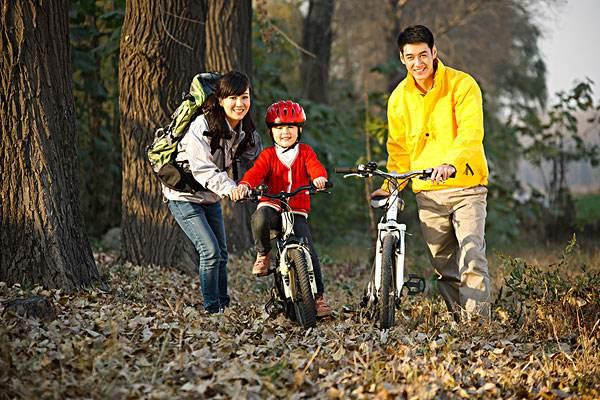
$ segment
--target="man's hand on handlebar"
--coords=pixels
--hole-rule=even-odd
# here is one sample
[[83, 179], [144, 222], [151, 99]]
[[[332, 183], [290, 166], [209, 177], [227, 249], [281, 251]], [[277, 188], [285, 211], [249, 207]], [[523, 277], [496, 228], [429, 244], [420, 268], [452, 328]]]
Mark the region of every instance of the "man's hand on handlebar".
[[313, 180], [313, 184], [316, 188], [321, 190], [326, 188], [326, 185], [328, 181], [325, 177], [318, 177]]
[[447, 164], [443, 164], [434, 168], [431, 177], [432, 182], [435, 184], [439, 184], [444, 183], [447, 179], [451, 177], [456, 173], [456, 169], [454, 166]]
[[387, 191], [383, 189], [379, 188], [371, 193], [371, 196], [370, 194], [371, 199], [377, 197], [386, 197], [390, 196], [390, 193]]

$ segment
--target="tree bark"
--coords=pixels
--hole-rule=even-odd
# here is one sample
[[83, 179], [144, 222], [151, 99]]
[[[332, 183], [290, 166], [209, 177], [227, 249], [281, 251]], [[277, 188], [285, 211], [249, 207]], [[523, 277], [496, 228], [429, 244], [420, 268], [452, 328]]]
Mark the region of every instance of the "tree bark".
[[194, 0], [132, 0], [127, 2], [121, 38], [119, 71], [123, 178], [122, 183], [122, 228], [123, 258], [135, 264], [179, 265], [190, 272], [195, 270], [197, 257], [191, 243], [176, 225], [162, 199], [160, 182], [154, 176], [144, 153], [152, 141], [155, 129], [167, 124], [174, 109], [181, 101], [181, 94], [188, 91], [192, 76], [201, 71], [204, 64], [204, 27], [206, 12], [206, 2]]
[[[250, 53], [252, 8], [250, 0], [229, 1], [225, 0], [209, 0], [208, 15], [206, 26], [206, 68], [211, 71], [227, 72], [231, 70], [239, 70], [251, 76], [251, 57]], [[249, 203], [234, 204], [227, 200], [221, 201], [226, 228], [228, 246], [230, 253], [241, 253], [253, 245], [250, 223], [250, 215], [255, 207]], [[238, 180], [249, 166], [247, 165], [240, 168]]]
[[0, 280], [9, 284], [38, 285], [70, 291], [99, 282], [99, 275], [83, 225], [79, 201], [78, 166], [75, 135], [75, 123], [69, 43], [67, 1], [22, 0], [18, 1], [2, 0], [0, 12], [0, 71], [1, 77], [0, 100], [0, 120], [2, 135], [0, 146], [0, 247]]
[[302, 47], [317, 56], [316, 57], [303, 53], [302, 56], [300, 72], [303, 85], [303, 97], [316, 102], [327, 103], [328, 99], [328, 90], [329, 70], [332, 36], [331, 22], [334, 11], [334, 0], [310, 0], [308, 14], [304, 21], [303, 38]]
[[209, 0], [208, 7], [208, 14], [206, 26], [206, 66], [208, 70], [227, 72], [231, 70], [236, 70], [246, 73], [249, 77], [252, 71], [251, 56], [251, 38], [252, 4], [251, 0], [239, 0], [235, 1], [221, 0]]

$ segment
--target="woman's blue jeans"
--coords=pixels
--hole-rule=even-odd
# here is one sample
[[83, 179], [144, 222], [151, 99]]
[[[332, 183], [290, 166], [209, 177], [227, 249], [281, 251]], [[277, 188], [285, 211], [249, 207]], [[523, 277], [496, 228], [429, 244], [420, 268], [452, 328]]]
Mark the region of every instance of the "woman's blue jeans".
[[172, 214], [184, 232], [194, 245], [199, 255], [199, 272], [201, 288], [204, 300], [204, 307], [210, 313], [216, 313], [221, 309], [228, 306], [230, 301], [227, 288], [227, 264], [228, 256], [225, 231], [220, 203], [208, 204], [201, 204], [185, 201], [169, 200], [168, 206]]

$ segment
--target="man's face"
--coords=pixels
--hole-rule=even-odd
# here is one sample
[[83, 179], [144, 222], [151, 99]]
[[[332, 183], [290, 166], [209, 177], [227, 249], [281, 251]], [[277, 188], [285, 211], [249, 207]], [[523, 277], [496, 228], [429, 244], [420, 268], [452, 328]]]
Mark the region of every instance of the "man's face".
[[437, 56], [437, 52], [435, 46], [431, 50], [426, 43], [417, 43], [415, 44], [406, 44], [403, 48], [403, 53], [401, 53], [400, 58], [402, 62], [406, 67], [409, 74], [417, 81], [424, 81], [430, 79], [434, 73], [434, 61]]

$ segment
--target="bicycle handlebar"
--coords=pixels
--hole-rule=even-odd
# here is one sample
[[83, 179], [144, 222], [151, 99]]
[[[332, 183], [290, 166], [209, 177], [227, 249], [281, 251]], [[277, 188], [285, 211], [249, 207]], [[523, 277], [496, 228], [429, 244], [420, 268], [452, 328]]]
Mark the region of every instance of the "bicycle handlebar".
[[[372, 176], [379, 176], [388, 179], [396, 180], [409, 179], [419, 176], [418, 177], [424, 180], [430, 178], [433, 172], [433, 168], [430, 168], [410, 171], [400, 174], [393, 172], [385, 172], [378, 169], [376, 163], [372, 162], [368, 162], [364, 164], [360, 164], [355, 167], [350, 168], [346, 167], [340, 167], [333, 169], [337, 173], [347, 174], [351, 176], [357, 176], [365, 178]], [[455, 172], [449, 177], [455, 177]]]
[[333, 184], [330, 182], [326, 182], [324, 189], [319, 189], [312, 184], [299, 187], [291, 192], [281, 192], [277, 194], [270, 194], [265, 192], [269, 189], [266, 185], [260, 185], [255, 188], [251, 188], [249, 196], [250, 199], [258, 199], [259, 197], [263, 197], [271, 199], [284, 200], [292, 197], [304, 191], [308, 191], [308, 194], [315, 194], [321, 192], [326, 192], [325, 189], [333, 188]]

